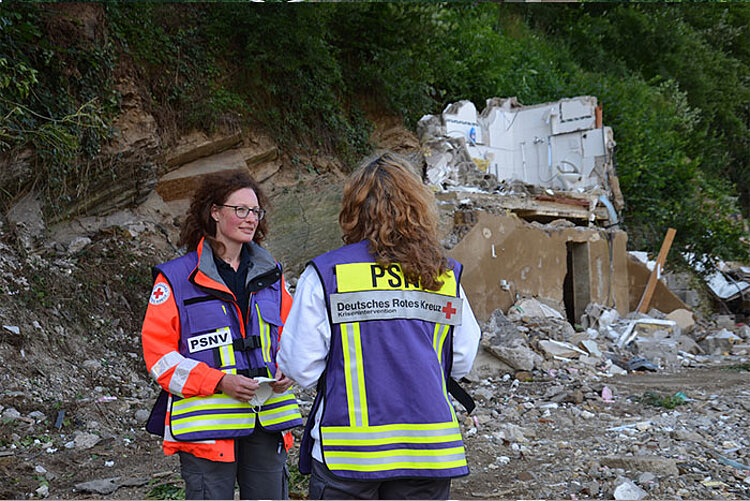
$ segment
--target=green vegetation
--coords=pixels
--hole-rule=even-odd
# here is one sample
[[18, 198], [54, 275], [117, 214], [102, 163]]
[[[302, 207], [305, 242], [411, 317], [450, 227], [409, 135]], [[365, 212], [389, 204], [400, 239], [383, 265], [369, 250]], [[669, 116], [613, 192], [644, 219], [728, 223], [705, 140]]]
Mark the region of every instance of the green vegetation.
[[727, 367], [724, 369], [739, 372], [745, 372], [750, 371], [750, 363], [741, 363], [739, 364], [735, 364]]
[[29, 177], [5, 178], [2, 188], [5, 195], [25, 190], [30, 182], [43, 184], [47, 201], [56, 201], [49, 207], [58, 207], [71, 201], [87, 190], [89, 180], [107, 169], [97, 157], [103, 144], [112, 136], [108, 121], [118, 109], [117, 96], [111, 88], [114, 55], [111, 46], [105, 42], [92, 43], [82, 40], [72, 40], [65, 46], [53, 44], [45, 31], [44, 14], [38, 6], [17, 4], [9, 8], [0, 8], [0, 152], [7, 151], [17, 154], [27, 148], [33, 151], [33, 174]]
[[146, 499], [155, 500], [176, 500], [185, 499], [185, 494], [184, 487], [178, 486], [183, 482], [180, 480], [175, 480], [173, 481], [169, 481], [165, 483], [160, 483], [151, 487], [146, 496]]
[[15, 196], [33, 181], [44, 187], [50, 207], [63, 206], [90, 188], [92, 177], [114, 175], [110, 160], [100, 155], [101, 145], [111, 137], [110, 123], [120, 108], [114, 81], [125, 76], [134, 78], [148, 110], [155, 116], [165, 145], [186, 129], [237, 130], [250, 126], [266, 129], [291, 159], [301, 152], [337, 155], [350, 165], [370, 149], [371, 124], [366, 117], [383, 112], [399, 114], [411, 128], [423, 114], [440, 112], [446, 104], [468, 98], [481, 108], [487, 97], [517, 96], [521, 103], [532, 104], [578, 95], [594, 95], [603, 106], [605, 123], [615, 129], [617, 170], [627, 205], [623, 214], [632, 248], [657, 250], [668, 226], [678, 229], [672, 252], [690, 251], [726, 259], [748, 259], [739, 215], [750, 209], [750, 33], [750, 4], [482, 4], [398, 3], [276, 4], [272, 5], [111, 3], [88, 6], [102, 18], [98, 31], [72, 38], [53, 21], [61, 16], [51, 4], [2, 4], [0, 12], [0, 160], [32, 148], [34, 176], [3, 181], [3, 197]]
[[290, 499], [306, 499], [308, 494], [309, 480], [309, 476], [301, 474], [297, 465], [294, 464], [289, 466], [288, 486]]
[[673, 409], [678, 406], [686, 404], [688, 400], [686, 396], [682, 392], [678, 392], [673, 395], [665, 396], [655, 392], [645, 392], [640, 399], [641, 402], [651, 406], [660, 407], [668, 409]]

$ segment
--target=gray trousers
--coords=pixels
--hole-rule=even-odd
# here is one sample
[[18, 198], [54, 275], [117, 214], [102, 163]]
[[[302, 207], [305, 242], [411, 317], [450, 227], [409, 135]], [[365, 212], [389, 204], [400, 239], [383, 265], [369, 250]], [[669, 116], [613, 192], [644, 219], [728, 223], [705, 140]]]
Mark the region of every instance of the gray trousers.
[[205, 499], [228, 500], [234, 499], [235, 481], [239, 484], [240, 499], [288, 499], [286, 460], [287, 454], [284, 448], [282, 434], [278, 432], [267, 432], [258, 425], [250, 436], [235, 440], [235, 462], [221, 462], [204, 459], [185, 452], [179, 452], [182, 479], [185, 481], [185, 499]]
[[312, 471], [309, 489], [309, 499], [423, 499], [446, 500], [450, 498], [450, 478], [418, 478], [370, 481], [363, 481], [344, 479], [334, 476], [326, 466], [317, 460], [313, 460]]

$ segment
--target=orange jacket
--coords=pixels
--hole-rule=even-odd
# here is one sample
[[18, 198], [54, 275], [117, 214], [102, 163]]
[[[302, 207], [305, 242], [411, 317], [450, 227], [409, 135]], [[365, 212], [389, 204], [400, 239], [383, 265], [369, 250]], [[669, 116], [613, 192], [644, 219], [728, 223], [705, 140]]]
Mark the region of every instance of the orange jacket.
[[[163, 275], [158, 274], [150, 298], [142, 329], [142, 339], [144, 358], [148, 370], [165, 391], [169, 391], [170, 381], [177, 372], [179, 378], [185, 378], [184, 372], [188, 373], [181, 391], [183, 397], [208, 396], [216, 392], [216, 387], [225, 373], [204, 363], [185, 358], [179, 351], [180, 334], [180, 322], [177, 306], [170, 285]], [[234, 440], [211, 440], [192, 442], [169, 440], [170, 435], [165, 433], [163, 448], [165, 454], [170, 455], [182, 450], [198, 457], [215, 461], [230, 462], [235, 461]], [[232, 311], [239, 315], [239, 307], [233, 294], [223, 283], [214, 281], [199, 270], [193, 273], [195, 281], [202, 286], [219, 290], [230, 295], [234, 298]], [[293, 300], [283, 284], [282, 291], [281, 320], [285, 323]], [[198, 246], [199, 257], [203, 251], [204, 240]], [[165, 423], [170, 423], [168, 412]], [[256, 312], [250, 311], [251, 319]]]

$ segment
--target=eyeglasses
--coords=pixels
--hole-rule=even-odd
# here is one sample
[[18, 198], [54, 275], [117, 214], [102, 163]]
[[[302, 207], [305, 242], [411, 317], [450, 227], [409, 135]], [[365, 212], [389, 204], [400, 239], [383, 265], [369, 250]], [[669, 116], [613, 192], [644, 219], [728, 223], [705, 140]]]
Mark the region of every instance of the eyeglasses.
[[246, 219], [251, 212], [258, 221], [262, 220], [266, 214], [266, 210], [261, 208], [250, 208], [242, 206], [225, 205], [219, 204], [215, 204], [220, 207], [224, 207], [233, 208], [237, 217], [241, 219]]

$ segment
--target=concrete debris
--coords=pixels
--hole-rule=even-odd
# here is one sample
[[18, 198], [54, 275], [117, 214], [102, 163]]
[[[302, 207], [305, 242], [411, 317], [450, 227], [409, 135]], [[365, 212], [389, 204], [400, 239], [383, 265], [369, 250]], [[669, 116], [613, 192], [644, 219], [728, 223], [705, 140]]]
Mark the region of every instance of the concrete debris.
[[620, 468], [630, 472], [638, 473], [639, 472], [650, 472], [657, 475], [678, 475], [679, 473], [676, 460], [652, 455], [640, 455], [636, 456], [608, 456], [601, 459], [600, 463], [604, 466], [612, 468]]
[[82, 432], [77, 435], [74, 440], [74, 447], [77, 449], [85, 450], [93, 447], [101, 441], [101, 437], [92, 433]]
[[576, 347], [569, 343], [552, 340], [543, 340], [539, 342], [539, 346], [547, 358], [561, 357], [570, 358], [576, 358], [582, 355], [586, 355], [586, 352]]
[[692, 331], [695, 326], [695, 321], [694, 316], [692, 312], [684, 309], [677, 309], [666, 315], [666, 319], [675, 322], [679, 328], [681, 333], [688, 334]]
[[644, 499], [648, 494], [647, 492], [631, 481], [626, 479], [615, 488], [614, 495], [614, 499], [619, 500], [623, 500], [636, 501]]
[[710, 334], [700, 341], [698, 343], [704, 352], [713, 355], [719, 355], [731, 352], [734, 344], [742, 341], [742, 338], [731, 332], [725, 329], [723, 329], [715, 333]]
[[[584, 96], [531, 106], [523, 106], [514, 98], [488, 98], [485, 109], [480, 114], [472, 102], [464, 100], [448, 105], [440, 117], [426, 116], [420, 120], [417, 129], [427, 162], [427, 179], [436, 186], [444, 187], [449, 184], [456, 184], [457, 171], [463, 166], [470, 165], [472, 170], [489, 174], [502, 183], [522, 182], [546, 188], [580, 192], [597, 188], [611, 190], [609, 175], [612, 170], [612, 150], [615, 145], [611, 128], [602, 126], [597, 115], [597, 98]], [[618, 205], [621, 197], [618, 188], [616, 198]]]
[[534, 298], [524, 298], [514, 304], [510, 309], [508, 313], [508, 318], [512, 321], [517, 321], [524, 317], [529, 318], [551, 318], [564, 319], [564, 316], [558, 311]]
[[581, 324], [584, 329], [591, 328], [602, 329], [615, 323], [620, 317], [620, 316], [616, 309], [604, 307], [604, 306], [594, 303], [590, 303], [586, 308], [581, 318]]
[[118, 477], [114, 477], [112, 478], [101, 479], [80, 483], [75, 485], [76, 490], [80, 491], [102, 495], [108, 495], [113, 493], [121, 486], [119, 482], [120, 478]]

